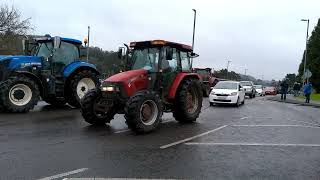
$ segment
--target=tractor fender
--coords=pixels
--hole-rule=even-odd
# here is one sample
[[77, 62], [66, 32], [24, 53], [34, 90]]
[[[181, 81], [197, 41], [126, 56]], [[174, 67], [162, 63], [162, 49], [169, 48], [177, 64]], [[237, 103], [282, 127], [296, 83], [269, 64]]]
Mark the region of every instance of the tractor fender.
[[44, 88], [43, 84], [40, 78], [34, 74], [30, 72], [26, 71], [15, 71], [11, 73], [9, 77], [12, 76], [17, 76], [22, 75], [31, 79], [35, 81], [36, 85], [37, 84], [40, 91], [40, 94], [43, 98], [44, 93], [45, 95]]
[[75, 61], [65, 67], [63, 72], [63, 76], [66, 78], [70, 77], [70, 75], [71, 75], [75, 72], [79, 70], [85, 69], [89, 69], [92, 70], [98, 74], [100, 74], [97, 69], [95, 65], [84, 61]]
[[168, 96], [168, 99], [174, 99], [177, 91], [179, 87], [183, 80], [188, 79], [186, 78], [191, 78], [200, 80], [202, 78], [196, 73], [178, 73], [173, 82], [171, 87], [170, 88]]

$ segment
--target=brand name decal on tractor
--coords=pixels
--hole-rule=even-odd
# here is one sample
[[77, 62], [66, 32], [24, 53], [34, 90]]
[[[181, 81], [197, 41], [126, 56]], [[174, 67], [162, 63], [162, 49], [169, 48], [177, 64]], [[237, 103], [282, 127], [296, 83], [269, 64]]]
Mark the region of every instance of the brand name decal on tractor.
[[31, 66], [41, 66], [41, 62], [29, 62], [25, 63], [21, 63], [20, 65], [22, 69], [23, 68]]

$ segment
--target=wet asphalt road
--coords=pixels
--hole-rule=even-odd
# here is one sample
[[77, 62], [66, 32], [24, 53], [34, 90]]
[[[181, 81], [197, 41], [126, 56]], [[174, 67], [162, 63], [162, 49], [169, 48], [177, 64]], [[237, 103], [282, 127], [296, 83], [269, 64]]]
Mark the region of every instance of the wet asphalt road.
[[49, 179], [76, 178], [90, 178], [94, 177], [107, 178], [193, 179], [320, 179], [320, 109], [276, 102], [267, 101], [262, 98], [257, 98], [253, 100], [246, 99], [246, 104], [238, 108], [229, 106], [209, 107], [208, 100], [204, 98], [204, 105], [199, 120], [193, 124], [181, 125], [174, 120], [171, 114], [165, 114], [163, 122], [158, 130], [150, 134], [138, 135], [128, 130], [121, 115], [117, 116], [109, 126], [95, 127], [89, 125], [83, 121], [78, 109], [73, 109], [67, 106], [57, 109], [42, 103], [32, 112], [25, 114], [0, 114], [0, 179], [34, 179], [45, 178]]

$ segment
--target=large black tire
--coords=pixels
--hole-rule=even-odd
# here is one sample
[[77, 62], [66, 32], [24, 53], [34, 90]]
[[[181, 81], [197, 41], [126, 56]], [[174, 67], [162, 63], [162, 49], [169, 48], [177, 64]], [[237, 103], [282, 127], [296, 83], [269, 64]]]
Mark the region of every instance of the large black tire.
[[[186, 79], [180, 85], [177, 92], [173, 109], [173, 115], [178, 122], [185, 123], [189, 123], [194, 122], [198, 118], [201, 111], [203, 98], [202, 97], [202, 93], [201, 86], [199, 80], [195, 79]], [[190, 97], [190, 92], [191, 93], [193, 104], [193, 109], [190, 113], [189, 111], [188, 113], [187, 100], [188, 93]]]
[[[97, 88], [99, 84], [99, 79], [97, 74], [94, 72], [90, 70], [84, 70], [76, 74], [71, 78], [70, 83], [66, 91], [67, 93], [66, 99], [69, 104], [74, 107], [79, 107], [82, 105], [80, 104], [81, 98], [78, 94], [77, 92], [77, 88], [78, 84], [82, 79], [86, 78], [91, 79], [94, 83]], [[84, 88], [83, 90], [87, 92], [91, 89]]]
[[[125, 111], [125, 115], [126, 123], [130, 129], [138, 133], [145, 133], [150, 132], [156, 129], [161, 121], [161, 117], [163, 113], [163, 106], [160, 98], [159, 95], [153, 92], [147, 91], [140, 91], [142, 92], [137, 92], [135, 95], [130, 98], [126, 104]], [[149, 114], [144, 114], [144, 110], [147, 106], [147, 110], [149, 110]], [[151, 113], [153, 114], [151, 116], [150, 113]], [[147, 116], [149, 115], [150, 117]]]
[[66, 102], [65, 100], [61, 100], [53, 97], [48, 98], [44, 99], [45, 102], [53, 106], [58, 106], [56, 107], [63, 106], [67, 103]]
[[16, 76], [14, 77], [10, 77], [8, 80], [1, 84], [0, 89], [0, 106], [2, 106], [5, 111], [10, 112], [14, 112], [18, 113], [27, 112], [34, 108], [35, 105], [37, 105], [40, 95], [39, 88], [38, 90], [38, 85], [31, 79], [27, 77], [23, 76]]
[[115, 109], [110, 109], [107, 111], [97, 111], [96, 107], [97, 103], [101, 102], [103, 100], [101, 95], [101, 91], [98, 89], [92, 89], [82, 98], [81, 103], [81, 113], [85, 121], [93, 125], [105, 125], [105, 124], [110, 122], [114, 117], [114, 116], [116, 113]]

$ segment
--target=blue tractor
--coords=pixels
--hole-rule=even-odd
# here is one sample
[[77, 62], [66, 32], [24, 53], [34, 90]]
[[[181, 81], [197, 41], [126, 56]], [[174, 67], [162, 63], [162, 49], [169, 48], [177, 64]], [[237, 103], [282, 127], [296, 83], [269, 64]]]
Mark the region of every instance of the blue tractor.
[[98, 77], [99, 73], [94, 65], [80, 59], [83, 47], [81, 41], [69, 38], [53, 37], [46, 35], [47, 36], [31, 39], [33, 40], [24, 40], [24, 49], [27, 55], [19, 56], [0, 56], [0, 109], [10, 112], [27, 112], [35, 107], [40, 98], [50, 104], [59, 106], [67, 103], [75, 107], [80, 107], [80, 100], [90, 89], [94, 89], [99, 83]]

